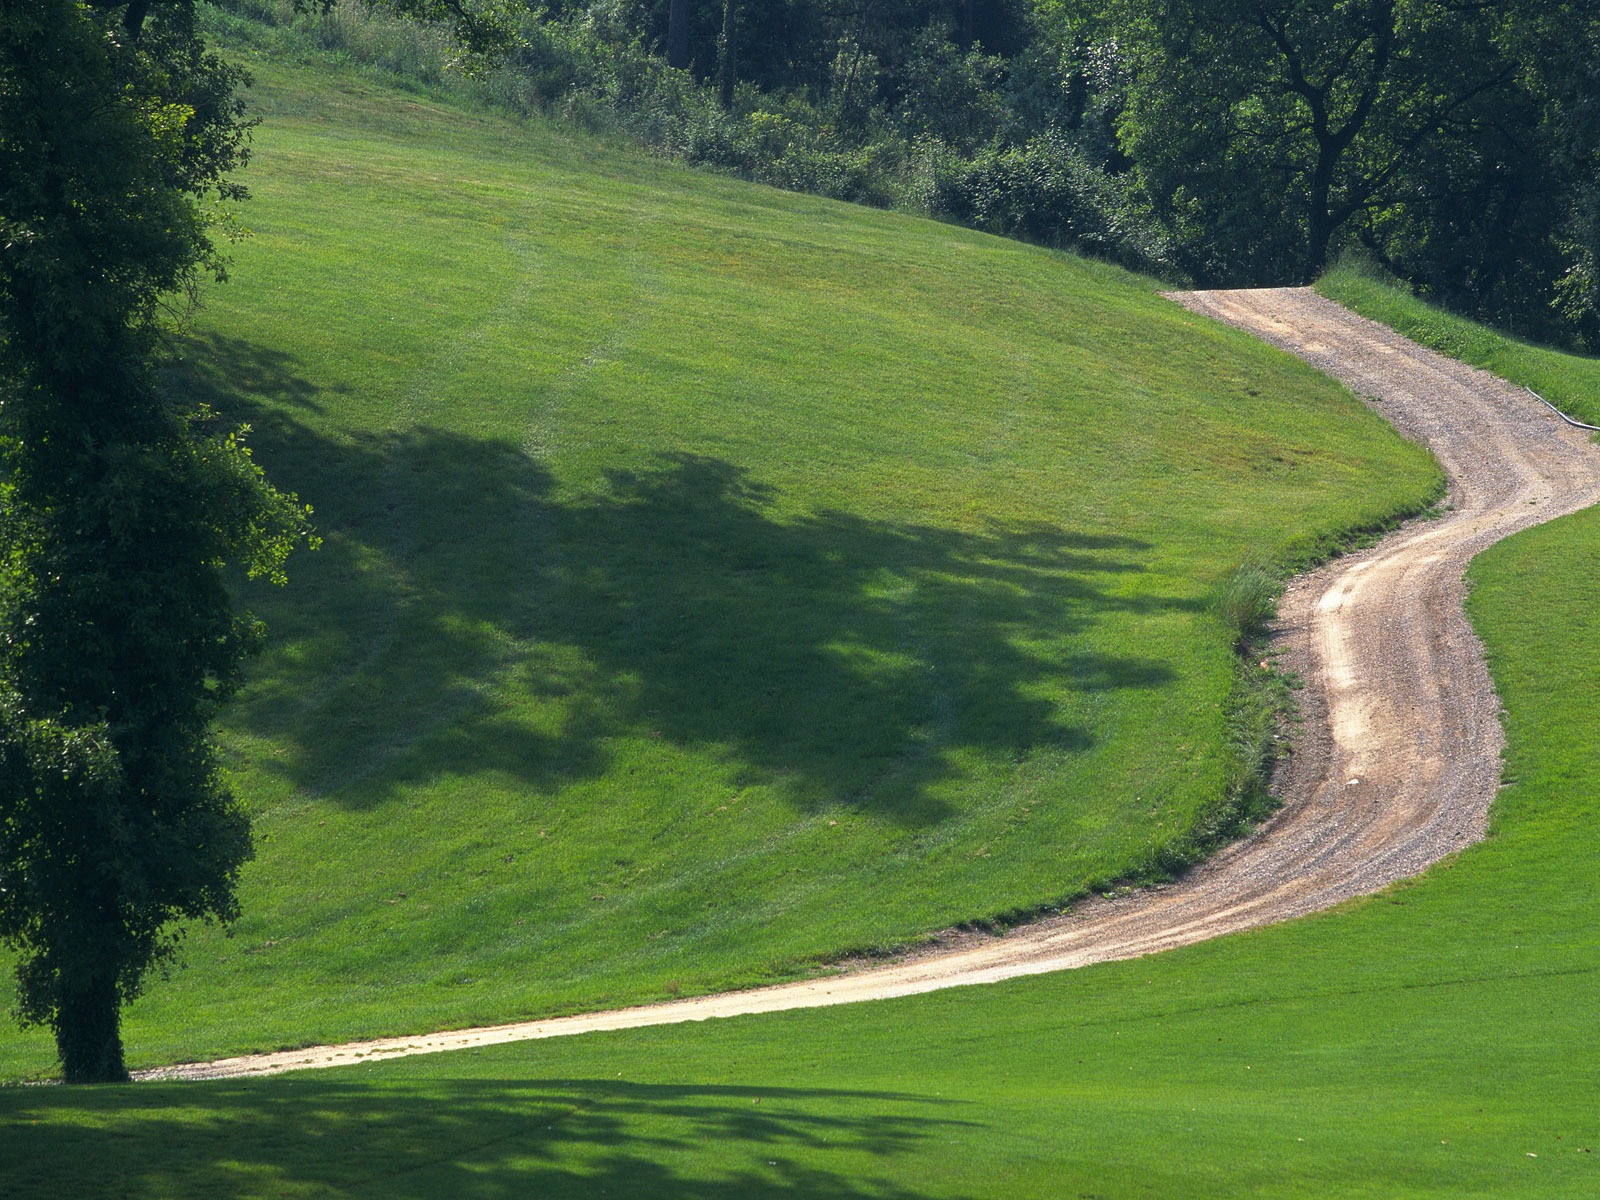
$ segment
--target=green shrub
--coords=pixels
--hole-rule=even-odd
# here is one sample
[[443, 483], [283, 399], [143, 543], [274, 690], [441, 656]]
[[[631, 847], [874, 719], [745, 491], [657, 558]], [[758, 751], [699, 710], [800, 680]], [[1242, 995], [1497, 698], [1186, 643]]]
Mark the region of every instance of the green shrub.
[[1053, 131], [1031, 140], [1019, 148], [986, 151], [967, 161], [950, 155], [935, 176], [929, 206], [933, 212], [984, 231], [1059, 248], [1074, 248], [1139, 269], [1160, 271], [1168, 266], [1171, 257], [1160, 235], [1137, 216], [1116, 180], [1093, 164], [1067, 137]]

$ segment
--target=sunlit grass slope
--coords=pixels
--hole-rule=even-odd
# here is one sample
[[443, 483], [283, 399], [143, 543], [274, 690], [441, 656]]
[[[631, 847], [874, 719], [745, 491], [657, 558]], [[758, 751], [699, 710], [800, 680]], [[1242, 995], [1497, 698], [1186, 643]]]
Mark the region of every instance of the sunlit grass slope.
[[1600, 551], [1600, 509], [1519, 534], [1477, 560], [1470, 606], [1507, 710], [1507, 777], [1489, 839], [1415, 883], [1337, 912], [1138, 961], [908, 1000], [541, 1043], [243, 1083], [86, 1090], [0, 1089], [0, 1154], [22, 1195], [69, 1198], [368, 1197], [413, 1200], [519, 1195], [626, 1200], [839, 1200], [1039, 1200], [1091, 1196], [1107, 1200], [1404, 1197], [1588, 1200], [1600, 1192], [1600, 1071], [1593, 1051], [1600, 970], [1600, 760], [1600, 611], [1592, 601]]
[[[900, 941], [947, 924], [1050, 904], [1149, 864], [1217, 804], [1226, 768], [1221, 708], [1231, 678], [1227, 635], [1208, 607], [1220, 581], [1241, 559], [1301, 552], [1326, 535], [1418, 504], [1436, 483], [1432, 465], [1332, 384], [1246, 337], [1200, 322], [1127, 273], [956, 229], [719, 180], [332, 73], [256, 63], [257, 159], [234, 282], [212, 293], [173, 380], [253, 428], [260, 461], [316, 508], [325, 547], [296, 561], [287, 592], [253, 596], [275, 639], [225, 730], [233, 770], [261, 837], [236, 936], [192, 935], [185, 970], [132, 1008], [125, 1028], [134, 1064], [610, 1005], [785, 977], [823, 956]], [[0, 1049], [9, 1075], [47, 1069], [48, 1040], [4, 1029]]]

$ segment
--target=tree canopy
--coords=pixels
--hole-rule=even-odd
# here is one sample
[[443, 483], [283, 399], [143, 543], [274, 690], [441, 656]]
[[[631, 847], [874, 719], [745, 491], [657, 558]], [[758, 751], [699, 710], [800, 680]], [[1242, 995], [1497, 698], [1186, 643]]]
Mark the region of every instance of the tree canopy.
[[1458, 303], [1469, 298], [1508, 310], [1529, 307], [1560, 273], [1559, 229], [1571, 215], [1571, 194], [1558, 170], [1551, 76], [1539, 27], [1555, 18], [1571, 39], [1584, 26], [1575, 9], [1505, 0], [1352, 0], [1330, 5], [1298, 0], [1179, 0], [1158, 6], [1118, 0], [1107, 22], [1129, 64], [1119, 131], [1142, 192], [1186, 249], [1186, 266], [1200, 279], [1223, 282], [1310, 280], [1322, 271], [1337, 240], [1360, 245]]

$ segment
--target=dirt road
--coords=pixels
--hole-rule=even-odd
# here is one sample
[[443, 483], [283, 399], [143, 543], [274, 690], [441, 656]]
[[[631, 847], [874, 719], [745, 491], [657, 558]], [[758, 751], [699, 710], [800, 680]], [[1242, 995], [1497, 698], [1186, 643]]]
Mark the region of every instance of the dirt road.
[[1304, 677], [1304, 731], [1277, 786], [1284, 805], [1268, 823], [1173, 884], [1116, 900], [1095, 900], [1065, 914], [974, 945], [883, 967], [776, 987], [529, 1023], [238, 1058], [148, 1072], [143, 1077], [198, 1078], [260, 1074], [538, 1038], [888, 998], [1134, 957], [1305, 914], [1382, 888], [1481, 838], [1499, 776], [1502, 741], [1497, 702], [1476, 638], [1462, 614], [1463, 572], [1470, 557], [1515, 531], [1600, 502], [1600, 451], [1518, 389], [1427, 351], [1300, 288], [1188, 294], [1174, 298], [1191, 309], [1230, 322], [1306, 359], [1366, 397], [1403, 433], [1430, 446], [1452, 480], [1447, 515], [1403, 528], [1376, 547], [1294, 581], [1281, 608], [1279, 640], [1288, 665]]

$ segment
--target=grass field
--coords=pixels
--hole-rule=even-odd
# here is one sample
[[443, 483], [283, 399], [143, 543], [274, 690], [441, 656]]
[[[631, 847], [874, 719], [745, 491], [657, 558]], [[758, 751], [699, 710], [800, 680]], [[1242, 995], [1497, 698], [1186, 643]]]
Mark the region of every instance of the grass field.
[[[257, 162], [234, 279], [197, 318], [174, 382], [252, 426], [260, 460], [316, 509], [325, 548], [293, 563], [290, 589], [253, 597], [276, 637], [225, 730], [231, 768], [260, 832], [235, 937], [195, 931], [181, 972], [130, 1009], [125, 1029], [132, 1065], [621, 1004], [792, 976], [843, 950], [892, 945], [945, 925], [1044, 907], [1153, 864], [1216, 812], [1230, 767], [1222, 714], [1234, 667], [1212, 599], [1240, 561], [1291, 558], [1430, 497], [1436, 471], [1348, 396], [1298, 363], [1159, 300], [1150, 280], [961, 230], [719, 180], [336, 72], [256, 61]], [[49, 1038], [0, 1028], [0, 1072], [13, 1079], [50, 1072]]]
[[1600, 844], [1600, 614], [1591, 598], [1600, 549], [1600, 509], [1519, 534], [1477, 560], [1470, 607], [1507, 709], [1509, 784], [1496, 804], [1490, 838], [1412, 884], [1328, 914], [1139, 961], [895, 1002], [586, 1037], [250, 1082], [92, 1089], [0, 1089], [0, 1156], [18, 1193], [36, 1197], [383, 1197], [397, 1200], [524, 1195], [665, 1200], [1024, 1198], [1450, 1197], [1589, 1198], [1600, 1192], [1600, 1069], [1593, 1053], [1600, 964], [1600, 894], [1592, 885]]

